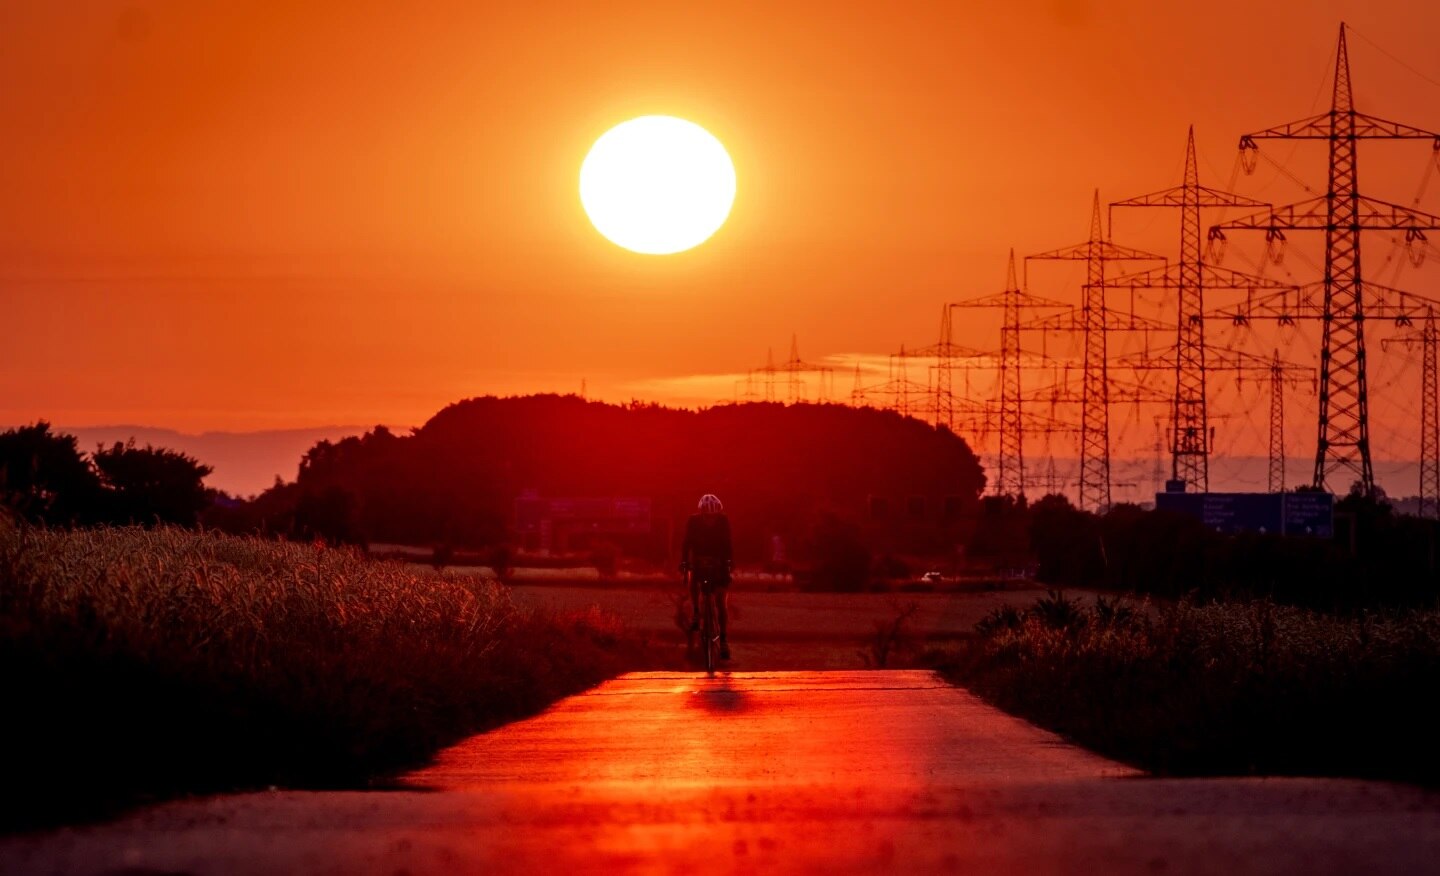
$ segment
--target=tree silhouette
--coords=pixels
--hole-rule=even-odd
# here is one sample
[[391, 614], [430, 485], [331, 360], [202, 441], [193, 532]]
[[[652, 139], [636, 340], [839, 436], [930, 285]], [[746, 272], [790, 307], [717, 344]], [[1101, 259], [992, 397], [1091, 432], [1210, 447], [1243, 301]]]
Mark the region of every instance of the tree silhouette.
[[93, 461], [106, 487], [104, 516], [109, 522], [148, 525], [163, 523], [191, 526], [195, 525], [201, 512], [210, 504], [211, 496], [202, 481], [214, 469], [185, 454], [153, 446], [138, 447], [132, 441], [98, 449], [93, 455]]
[[979, 516], [967, 547], [967, 553], [972, 558], [986, 563], [1012, 567], [1023, 566], [1031, 552], [1030, 521], [1030, 509], [1024, 497], [988, 496], [981, 499]]
[[358, 527], [357, 501], [354, 493], [340, 486], [331, 485], [317, 491], [302, 494], [295, 509], [292, 536], [302, 539], [323, 541], [332, 544], [364, 544], [365, 540]]
[[0, 501], [20, 517], [31, 522], [55, 525], [72, 525], [94, 521], [97, 515], [102, 488], [96, 471], [78, 450], [76, 437], [52, 432], [50, 424], [42, 420], [33, 425], [23, 426], [0, 433]]
[[1098, 520], [1094, 515], [1077, 508], [1064, 495], [1052, 494], [1040, 498], [1030, 508], [1032, 546], [1038, 563], [1038, 577], [1044, 581], [1065, 585], [1096, 585], [1101, 584], [1107, 560]]
[[871, 554], [862, 541], [859, 525], [827, 513], [821, 515], [814, 528], [806, 546], [813, 564], [807, 582], [813, 589], [853, 592], [863, 590], [869, 581]]
[[[884, 496], [892, 508], [918, 507], [924, 515], [867, 521], [861, 533], [868, 549], [888, 553], [945, 552], [962, 542], [984, 480], [977, 458], [965, 442], [950, 432], [889, 412], [826, 404], [741, 404], [690, 412], [648, 404], [610, 405], [568, 396], [541, 395], [510, 398], [485, 397], [454, 403], [407, 436], [379, 428], [362, 436], [314, 445], [301, 462], [296, 500], [307, 502], [307, 519], [322, 508], [337, 510], [322, 495], [337, 487], [351, 494], [353, 518], [361, 536], [376, 541], [478, 548], [506, 541], [515, 498], [528, 489], [548, 497], [633, 496], [650, 498], [656, 521], [683, 521], [703, 492], [719, 493], [733, 513], [736, 559], [755, 563], [765, 558], [776, 535], [797, 546], [810, 540], [821, 513], [829, 511], [856, 522], [866, 516], [867, 496]], [[661, 558], [666, 550], [663, 530], [655, 537]]]

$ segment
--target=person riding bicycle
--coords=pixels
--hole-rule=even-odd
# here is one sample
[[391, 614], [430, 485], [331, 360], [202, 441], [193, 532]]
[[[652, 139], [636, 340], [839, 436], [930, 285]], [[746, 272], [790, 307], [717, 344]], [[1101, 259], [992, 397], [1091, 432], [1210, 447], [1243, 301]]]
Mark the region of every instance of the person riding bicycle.
[[690, 572], [692, 616], [691, 632], [698, 632], [700, 625], [700, 591], [702, 581], [714, 592], [720, 639], [720, 655], [723, 660], [731, 658], [728, 643], [728, 588], [731, 579], [732, 549], [730, 524], [719, 499], [714, 494], [706, 494], [699, 499], [697, 512], [688, 519], [681, 551], [680, 573]]

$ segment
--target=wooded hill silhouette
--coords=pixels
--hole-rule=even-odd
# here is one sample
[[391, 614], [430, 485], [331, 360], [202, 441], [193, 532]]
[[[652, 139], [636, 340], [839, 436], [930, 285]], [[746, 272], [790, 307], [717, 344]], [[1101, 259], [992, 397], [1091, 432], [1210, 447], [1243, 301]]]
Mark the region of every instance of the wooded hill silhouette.
[[766, 559], [775, 536], [799, 546], [823, 518], [862, 525], [868, 545], [877, 550], [947, 550], [963, 538], [960, 530], [973, 515], [985, 481], [979, 461], [966, 442], [952, 433], [891, 412], [825, 404], [738, 404], [693, 411], [636, 403], [622, 406], [588, 401], [575, 396], [539, 395], [509, 398], [482, 397], [451, 404], [407, 437], [379, 427], [363, 436], [316, 444], [303, 458], [295, 486], [278, 485], [256, 504], [293, 509], [292, 531], [333, 539], [479, 547], [509, 540], [515, 498], [528, 492], [549, 497], [640, 497], [650, 499], [657, 528], [644, 551], [662, 560], [673, 532], [703, 492], [720, 494], [732, 514], [738, 559], [748, 562]]

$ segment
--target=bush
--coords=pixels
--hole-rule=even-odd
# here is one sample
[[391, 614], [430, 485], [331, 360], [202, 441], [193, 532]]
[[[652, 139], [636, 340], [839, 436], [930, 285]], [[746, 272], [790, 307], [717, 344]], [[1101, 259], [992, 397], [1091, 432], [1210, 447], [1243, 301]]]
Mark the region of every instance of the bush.
[[1108, 598], [1102, 596], [1096, 598], [1093, 608], [1093, 620], [1101, 629], [1129, 628], [1139, 621], [1140, 617], [1132, 607], [1124, 603], [1121, 599], [1116, 597]]
[[1085, 611], [1076, 600], [1067, 597], [1060, 591], [1049, 591], [1045, 597], [1039, 599], [1027, 614], [1053, 630], [1070, 630], [1084, 626], [1087, 620]]
[[1024, 624], [1025, 616], [1021, 610], [1012, 604], [1007, 603], [996, 607], [984, 616], [976, 625], [976, 633], [982, 636], [989, 636], [1004, 630], [1016, 630]]

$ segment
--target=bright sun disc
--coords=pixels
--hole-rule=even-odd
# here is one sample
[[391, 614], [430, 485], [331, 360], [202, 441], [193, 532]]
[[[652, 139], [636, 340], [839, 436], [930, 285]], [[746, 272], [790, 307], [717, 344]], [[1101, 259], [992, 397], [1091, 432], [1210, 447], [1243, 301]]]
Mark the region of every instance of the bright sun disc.
[[725, 223], [737, 192], [734, 166], [721, 142], [699, 125], [671, 116], [643, 116], [621, 123], [598, 138], [580, 168], [580, 198], [588, 217], [603, 236], [621, 247], [643, 254], [670, 254], [687, 250], [707, 240]]

